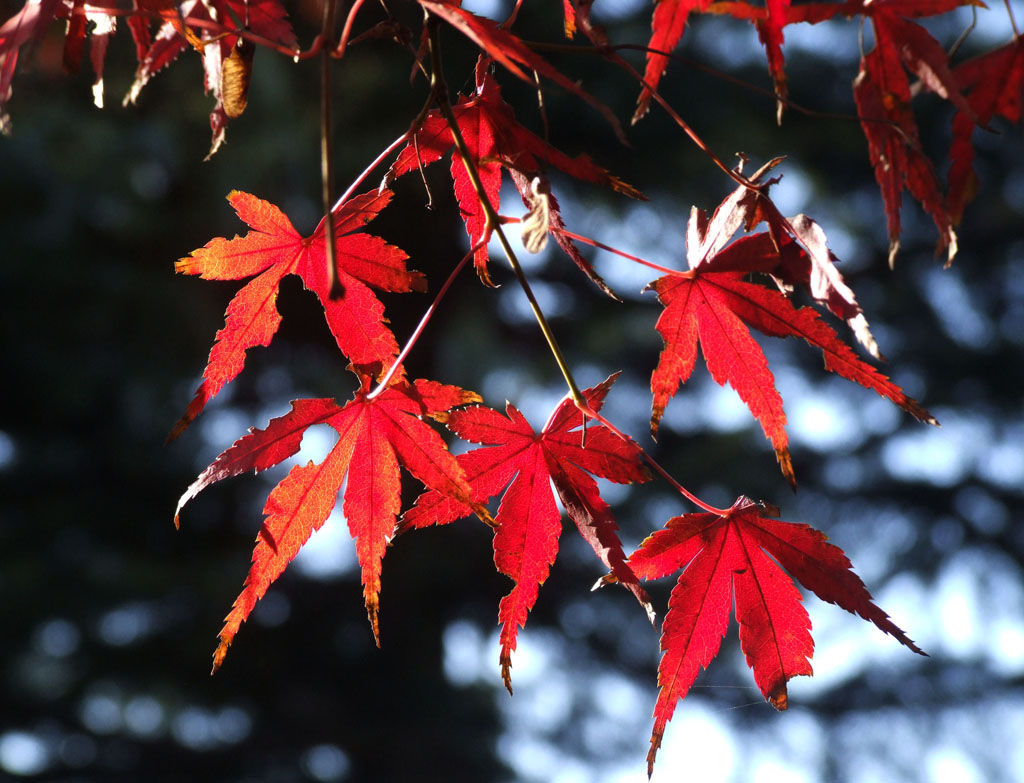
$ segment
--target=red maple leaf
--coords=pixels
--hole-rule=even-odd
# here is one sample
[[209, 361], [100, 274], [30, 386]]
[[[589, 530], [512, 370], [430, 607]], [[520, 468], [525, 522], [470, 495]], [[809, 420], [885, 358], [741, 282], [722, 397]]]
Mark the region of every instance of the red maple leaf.
[[644, 82], [632, 120], [634, 125], [648, 112], [651, 100], [669, 61], [668, 54], [675, 48], [682, 36], [691, 12], [704, 12], [729, 15], [753, 22], [766, 51], [769, 67], [779, 101], [778, 114], [781, 122], [783, 103], [788, 93], [782, 49], [784, 40], [783, 27], [789, 23], [790, 0], [766, 0], [764, 6], [753, 6], [738, 2], [712, 2], [708, 0], [656, 0], [651, 24], [652, 34], [648, 44]]
[[654, 50], [647, 53], [643, 85], [631, 123], [636, 124], [649, 110], [651, 100], [667, 67], [669, 60], [668, 54], [676, 47], [684, 32], [690, 13], [694, 11], [704, 11], [709, 4], [709, 0], [657, 0], [651, 20], [652, 34], [647, 47]]
[[873, 600], [842, 550], [827, 542], [825, 535], [809, 526], [766, 518], [758, 505], [742, 495], [725, 515], [694, 513], [671, 518], [664, 529], [648, 537], [627, 561], [640, 579], [657, 579], [681, 569], [662, 627], [659, 690], [648, 762], [650, 775], [667, 724], [679, 700], [685, 697], [701, 667], [706, 669], [719, 650], [734, 602], [742, 650], [764, 697], [780, 710], [787, 709], [787, 681], [796, 675], [812, 675], [810, 661], [815, 647], [810, 632], [811, 624], [798, 590], [782, 569], [826, 602], [833, 603], [868, 620], [916, 653], [924, 654]]
[[175, 516], [176, 522], [182, 507], [208, 485], [243, 472], [264, 470], [297, 453], [306, 428], [325, 423], [337, 431], [339, 440], [322, 462], [295, 466], [270, 494], [263, 510], [265, 519], [257, 537], [250, 570], [244, 588], [227, 616], [214, 657], [214, 672], [219, 667], [237, 631], [261, 597], [286, 568], [312, 534], [324, 524], [336, 504], [338, 494], [347, 476], [343, 510], [356, 547], [368, 617], [379, 646], [378, 608], [382, 562], [386, 547], [393, 535], [400, 506], [399, 464], [439, 495], [469, 501], [470, 489], [462, 470], [436, 431], [421, 420], [424, 415], [444, 420], [452, 407], [481, 401], [475, 393], [425, 380], [397, 381], [370, 399], [370, 376], [361, 375], [362, 386], [351, 401], [341, 408], [331, 399], [294, 400], [291, 412], [271, 420], [264, 430], [253, 430], [222, 453], [181, 496]]
[[907, 188], [932, 218], [939, 232], [938, 251], [946, 251], [948, 264], [957, 253], [957, 241], [952, 219], [933, 165], [922, 149], [916, 121], [910, 107], [911, 91], [905, 67], [921, 78], [923, 84], [965, 110], [967, 105], [949, 69], [944, 50], [923, 28], [894, 14], [876, 10], [872, 17], [876, 41], [876, 47], [862, 58], [860, 71], [854, 83], [854, 94], [862, 127], [868, 142], [870, 156], [881, 191], [887, 216], [890, 246], [889, 259], [891, 266], [899, 249], [901, 192]]
[[723, 203], [710, 221], [696, 208], [691, 215], [687, 236], [688, 271], [666, 275], [649, 284], [665, 307], [655, 326], [666, 342], [651, 380], [652, 400], [651, 432], [654, 436], [668, 401], [693, 372], [700, 344], [709, 371], [718, 385], [730, 384], [757, 419], [774, 448], [784, 477], [795, 487], [782, 401], [762, 350], [749, 332], [751, 326], [772, 337], [798, 336], [823, 351], [825, 368], [877, 392], [924, 422], [936, 423], [929, 413], [882, 374], [858, 358], [811, 307], [796, 308], [782, 292], [744, 281], [745, 273], [769, 271], [793, 282], [809, 265], [799, 248], [764, 234], [746, 236], [726, 246], [736, 228], [744, 222], [743, 203], [752, 204], [777, 229], [782, 222], [799, 224], [793, 231], [799, 236], [817, 233], [797, 219], [786, 222], [762, 195], [739, 189]]
[[[582, 430], [583, 417], [570, 398], [559, 404], [541, 433], [536, 433], [517, 409], [508, 402], [505, 415], [484, 406], [474, 406], [452, 413], [446, 425], [461, 438], [487, 446], [457, 456], [472, 488], [470, 500], [481, 504], [504, 491], [496, 519], [494, 558], [497, 569], [517, 583], [499, 605], [502, 678], [510, 691], [511, 654], [516, 648], [518, 629], [523, 627], [557, 555], [561, 520], [551, 488], [552, 481], [570, 518], [610, 572], [613, 579], [627, 587], [650, 612], [648, 597], [627, 565], [610, 507], [602, 500], [591, 474], [620, 483], [642, 482], [650, 478], [642, 466], [639, 447], [594, 424]], [[470, 514], [474, 510], [463, 501], [431, 490], [420, 497], [412, 509], [403, 514], [402, 530], [449, 523]], [[592, 408], [599, 411], [616, 375], [583, 392]]]
[[[815, 300], [849, 325], [859, 342], [877, 359], [883, 358], [854, 293], [846, 283], [836, 265], [838, 260], [828, 247], [826, 234], [814, 220], [802, 214], [789, 218], [784, 217], [769, 197], [769, 190], [780, 178], [763, 179], [783, 160], [775, 157], [764, 165], [747, 180], [749, 185], [738, 186], [716, 209], [711, 219], [696, 207], [692, 208], [687, 237], [687, 257], [692, 270], [714, 258], [716, 271], [762, 272], [771, 275], [782, 292], [789, 293], [796, 286], [805, 288]], [[770, 231], [729, 250], [728, 258], [716, 258], [739, 227], [749, 232], [763, 221]], [[744, 157], [737, 171], [742, 174]]]
[[765, 46], [770, 73], [774, 82], [775, 92], [778, 99], [777, 116], [780, 124], [785, 100], [788, 94], [787, 83], [784, 67], [784, 57], [782, 51], [784, 40], [783, 28], [787, 23], [787, 14], [791, 0], [765, 0], [766, 18], [755, 23], [759, 38]]
[[[986, 125], [999, 115], [1014, 125], [1021, 122], [1024, 103], [1024, 38], [1019, 38], [999, 48], [961, 64], [954, 69], [954, 74], [963, 89], [969, 91], [967, 100], [979, 124]], [[951, 150], [951, 166], [948, 176], [950, 209], [955, 221], [959, 220], [976, 187], [976, 178], [973, 171], [974, 150], [972, 140], [975, 122], [967, 112], [960, 111], [954, 116]]]
[[[480, 57], [476, 67], [476, 92], [472, 98], [462, 97], [453, 109], [462, 136], [471, 153], [486, 194], [495, 211], [499, 210], [502, 167], [508, 168], [525, 202], [530, 193], [530, 180], [541, 173], [542, 164], [554, 167], [578, 179], [611, 187], [634, 198], [644, 198], [640, 192], [610, 174], [585, 155], [571, 157], [561, 152], [517, 122], [511, 107], [502, 99], [498, 83], [490, 72], [490, 58]], [[436, 109], [428, 114], [416, 134], [399, 155], [388, 174], [397, 177], [437, 161], [454, 146], [454, 137], [442, 113]], [[479, 199], [461, 158], [453, 152], [451, 167], [454, 189], [470, 239], [475, 242], [482, 238], [486, 221]], [[580, 268], [604, 290], [608, 288], [571, 241], [555, 229], [563, 226], [556, 200], [551, 196], [552, 216], [550, 228], [558, 243]], [[487, 269], [488, 249], [485, 245], [476, 252], [474, 263], [480, 277], [488, 285], [492, 284]]]
[[329, 297], [324, 220], [309, 237], [302, 237], [276, 205], [235, 190], [228, 198], [240, 218], [253, 229], [243, 237], [217, 238], [176, 263], [176, 271], [217, 280], [235, 280], [254, 276], [233, 298], [227, 309], [225, 326], [217, 334], [201, 384], [186, 411], [169, 436], [173, 440], [197, 417], [207, 403], [242, 370], [248, 348], [269, 345], [282, 319], [275, 306], [279, 284], [288, 273], [300, 276], [306, 288], [314, 292], [324, 307], [326, 320], [341, 352], [355, 365], [388, 364], [398, 351], [397, 343], [383, 316], [383, 305], [367, 286], [398, 292], [426, 289], [422, 274], [406, 270], [406, 253], [375, 236], [357, 230], [375, 218], [390, 200], [392, 193], [386, 190], [355, 196], [335, 211], [335, 245], [339, 279], [345, 289], [342, 298]]
[[562, 0], [563, 4], [563, 30], [566, 38], [572, 39], [575, 35], [577, 26], [576, 15], [576, 10], [573, 4], [572, 0]]

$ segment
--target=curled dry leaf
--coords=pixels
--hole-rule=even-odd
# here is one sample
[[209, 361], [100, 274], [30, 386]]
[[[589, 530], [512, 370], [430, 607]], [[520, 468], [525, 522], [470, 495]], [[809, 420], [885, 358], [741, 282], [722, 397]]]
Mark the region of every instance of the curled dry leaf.
[[530, 209], [521, 222], [521, 236], [523, 244], [527, 251], [533, 254], [541, 252], [547, 244], [552, 212], [550, 186], [545, 179], [538, 176], [531, 181], [529, 194], [523, 197]]

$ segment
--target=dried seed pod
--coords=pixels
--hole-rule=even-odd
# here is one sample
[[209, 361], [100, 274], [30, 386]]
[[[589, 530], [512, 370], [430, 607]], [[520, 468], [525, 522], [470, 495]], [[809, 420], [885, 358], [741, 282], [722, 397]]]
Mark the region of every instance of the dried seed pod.
[[252, 66], [255, 48], [253, 43], [243, 38], [239, 37], [229, 56], [225, 59], [222, 65], [221, 92], [225, 114], [230, 118], [236, 118], [243, 113], [247, 105], [247, 98], [251, 80]]
[[524, 198], [530, 208], [521, 223], [521, 237], [526, 250], [530, 253], [536, 254], [543, 250], [547, 243], [551, 220], [550, 185], [546, 179], [536, 175], [532, 180], [530, 186], [530, 194]]

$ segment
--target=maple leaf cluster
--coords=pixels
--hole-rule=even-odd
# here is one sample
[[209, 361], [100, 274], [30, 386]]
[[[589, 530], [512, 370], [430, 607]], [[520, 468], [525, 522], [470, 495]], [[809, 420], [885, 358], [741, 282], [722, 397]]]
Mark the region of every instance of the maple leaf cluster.
[[[956, 255], [956, 226], [975, 187], [972, 135], [998, 118], [1020, 124], [1024, 68], [1021, 39], [958, 65], [915, 18], [939, 14], [978, 0], [850, 0], [834, 3], [661, 0], [654, 5], [650, 38], [634, 123], [657, 101], [737, 186], [710, 215], [694, 206], [685, 225], [685, 265], [660, 266], [570, 231], [551, 187], [550, 170], [642, 200], [643, 194], [584, 155], [570, 156], [521, 123], [502, 95], [496, 67], [535, 87], [542, 78], [592, 107], [624, 138], [615, 113], [511, 31], [517, 10], [501, 24], [468, 11], [456, 0], [417, 0], [428, 18], [419, 40], [391, 19], [364, 33], [408, 45], [415, 67], [431, 74], [430, 100], [399, 141], [376, 161], [391, 163], [379, 189], [352, 195], [373, 165], [305, 237], [276, 205], [235, 190], [227, 198], [248, 231], [243, 236], [217, 237], [177, 262], [175, 271], [209, 280], [246, 280], [229, 303], [198, 388], [169, 438], [176, 439], [244, 368], [249, 349], [270, 345], [282, 322], [276, 303], [282, 279], [293, 274], [316, 296], [333, 339], [356, 378], [356, 391], [344, 405], [331, 398], [293, 400], [291, 410], [235, 441], [185, 490], [175, 514], [209, 485], [244, 473], [269, 469], [296, 455], [308, 428], [327, 424], [339, 438], [323, 460], [294, 466], [268, 495], [245, 583], [225, 620], [213, 660], [216, 671], [253, 608], [333, 510], [339, 498], [359, 561], [363, 598], [374, 639], [380, 644], [380, 598], [384, 555], [396, 535], [474, 517], [493, 529], [494, 567], [513, 583], [498, 605], [500, 672], [509, 691], [516, 642], [557, 559], [563, 509], [597, 556], [602, 584], [621, 584], [654, 622], [655, 610], [642, 582], [679, 573], [664, 616], [649, 773], [676, 705], [716, 655], [734, 605], [742, 648], [761, 694], [780, 711], [788, 706], [787, 681], [811, 673], [811, 624], [795, 583], [872, 623], [917, 654], [922, 652], [875, 603], [842, 551], [809, 526], [777, 520], [778, 509], [740, 495], [730, 509], [713, 508], [689, 492], [600, 412], [618, 374], [589, 389], [578, 390], [540, 310], [536, 316], [571, 390], [538, 431], [512, 403], [494, 411], [474, 392], [429, 379], [409, 380], [402, 363], [416, 336], [401, 351], [377, 292], [426, 292], [428, 276], [409, 268], [406, 252], [366, 229], [391, 203], [393, 181], [450, 156], [451, 185], [471, 246], [468, 254], [483, 285], [493, 286], [489, 239], [498, 235], [527, 294], [529, 285], [505, 239], [503, 226], [519, 223], [525, 248], [537, 253], [550, 238], [603, 293], [617, 298], [580, 249], [590, 243], [660, 271], [648, 286], [663, 308], [653, 325], [665, 343], [650, 378], [652, 437], [679, 387], [692, 377], [700, 354], [712, 379], [735, 390], [772, 445], [783, 479], [796, 488], [783, 401], [755, 332], [774, 338], [798, 337], [822, 354], [824, 368], [881, 395], [923, 423], [937, 424], [931, 414], [864, 358], [824, 319], [834, 317], [875, 361], [883, 358], [855, 295], [840, 273], [823, 228], [807, 215], [784, 216], [770, 198], [778, 157], [749, 176], [725, 166], [662, 99], [658, 86], [692, 13], [724, 14], [753, 23], [764, 46], [780, 114], [789, 101], [783, 51], [785, 26], [847, 16], [871, 21], [875, 44], [862, 57], [852, 90], [887, 217], [891, 261], [899, 247], [901, 196], [906, 189], [933, 219], [948, 262]], [[279, 0], [136, 0], [127, 12], [106, 0], [34, 0], [0, 27], [0, 123], [7, 130], [6, 106], [21, 48], [40, 37], [55, 18], [65, 21], [64, 64], [76, 71], [88, 40], [96, 103], [102, 105], [105, 47], [121, 18], [135, 41], [138, 66], [127, 103], [159, 72], [191, 48], [203, 58], [205, 90], [213, 95], [211, 156], [223, 141], [227, 121], [244, 110], [255, 43], [294, 56], [342, 57], [362, 4], [354, 3], [337, 49], [323, 36], [302, 52]], [[627, 484], [648, 482], [657, 473], [704, 510], [673, 517], [627, 556], [612, 509], [601, 497], [596, 478]], [[954, 107], [948, 190], [923, 151], [911, 101], [924, 88]], [[437, 50], [441, 23], [479, 47], [473, 92], [450, 104]], [[591, 16], [591, 3], [564, 0], [563, 30], [569, 38], [581, 32], [610, 63], [629, 69]], [[501, 186], [506, 173], [523, 200], [525, 216], [501, 214]], [[403, 508], [401, 469], [423, 484], [420, 497]], [[478, 446], [456, 456], [430, 421], [446, 426], [449, 436]]]
[[[709, 569], [697, 607], [698, 588], [676, 587], [665, 618], [651, 763], [675, 704], [716, 651], [703, 642], [700, 656], [693, 652], [690, 624], [724, 630], [735, 589], [742, 642], [759, 686], [775, 707], [786, 708], [785, 681], [810, 671], [810, 624], [797, 593], [758, 546], [820, 597], [862, 615], [916, 651], [917, 647], [875, 606], [842, 553], [806, 526], [768, 523], [743, 496], [732, 509], [676, 518], [627, 558], [611, 508], [601, 497], [594, 477], [639, 484], [652, 477], [644, 451], [599, 414], [616, 376], [582, 393], [582, 404], [567, 395], [538, 433], [510, 402], [503, 414], [485, 406], [476, 393], [428, 380], [407, 381], [382, 306], [369, 286], [398, 293], [425, 289], [425, 278], [407, 267], [403, 251], [362, 229], [390, 203], [391, 191], [385, 187], [344, 201], [333, 213], [336, 271], [344, 293], [333, 299], [328, 290], [325, 220], [305, 238], [275, 206], [248, 194], [233, 192], [228, 199], [250, 231], [232, 239], [216, 238], [176, 264], [177, 271], [210, 279], [250, 279], [231, 300], [195, 397], [171, 435], [176, 438], [219, 391], [242, 371], [247, 349], [270, 343], [281, 321], [274, 302], [283, 276], [294, 273], [318, 296], [330, 330], [360, 384], [353, 398], [341, 407], [332, 399], [296, 400], [289, 412], [245, 436], [221, 454], [182, 495], [177, 512], [205, 488], [223, 479], [272, 467], [297, 454], [306, 428], [327, 423], [340, 437], [323, 461], [295, 466], [268, 495], [249, 573], [221, 632], [213, 667], [215, 671], [256, 603], [333, 510], [344, 485], [343, 513], [356, 546], [368, 618], [378, 643], [382, 564], [389, 542], [404, 532], [475, 516], [493, 527], [494, 567], [514, 583], [498, 607], [501, 676], [510, 692], [512, 659], [519, 635], [556, 560], [562, 523], [555, 496], [608, 573], [600, 582], [627, 587], [652, 619], [655, 612], [641, 582], [681, 569], [680, 585], [689, 585]], [[651, 283], [665, 309], [656, 326], [666, 344], [652, 377], [652, 433], [670, 399], [694, 370], [699, 342], [713, 379], [734, 388], [762, 425], [788, 482], [796, 482], [788, 450], [783, 407], [766, 360], [749, 327], [774, 337], [798, 336], [823, 352], [825, 367], [888, 398], [919, 419], [934, 423], [929, 413], [854, 352], [812, 307], [795, 307], [787, 294], [799, 286], [848, 323], [864, 345], [878, 353], [861, 309], [836, 268], [821, 228], [806, 216], [782, 217], [768, 196], [774, 159], [728, 196], [710, 218], [695, 207], [687, 225], [687, 270], [666, 274]], [[545, 148], [514, 120], [484, 62], [478, 64], [477, 96], [460, 103], [455, 119], [480, 167], [511, 152], [533, 165], [543, 160], [583, 179], [634, 192], [591, 163]], [[455, 144], [450, 128], [431, 113], [398, 156], [384, 182], [428, 164], [440, 159]], [[470, 238], [486, 232], [481, 200], [473, 202], [462, 161], [456, 152], [452, 168], [453, 194], [460, 202]], [[700, 520], [701, 532], [687, 536], [716, 552], [704, 566], [692, 541], [678, 558], [670, 550], [683, 521]], [[444, 423], [454, 436], [481, 446], [454, 457], [426, 417]], [[421, 482], [426, 491], [402, 514], [400, 465]], [[498, 194], [502, 167], [498, 162], [483, 180]], [[486, 254], [473, 253], [481, 280], [490, 284]], [[754, 587], [733, 583], [730, 576], [748, 568]], [[775, 288], [743, 280], [754, 272], [775, 281]], [[565, 224], [551, 221], [547, 230], [558, 236]], [[571, 258], [582, 258], [576, 245], [567, 243]], [[748, 605], [755, 588], [763, 604]], [[501, 497], [493, 517], [487, 504]], [[762, 221], [768, 230], [750, 233]]]
[[[939, 236], [937, 249], [951, 262], [957, 251], [956, 227], [973, 192], [973, 128], [986, 128], [996, 115], [1020, 124], [1020, 98], [1024, 67], [1020, 38], [976, 59], [954, 66], [941, 44], [915, 18], [937, 16], [961, 7], [985, 7], [981, 0], [853, 0], [791, 4], [790, 0], [770, 0], [762, 5], [737, 0], [658, 0], [654, 5], [641, 88], [633, 118], [634, 124], [647, 114], [692, 13], [724, 15], [751, 22], [764, 46], [778, 104], [779, 122], [789, 99], [783, 48], [786, 26], [801, 23], [818, 24], [841, 16], [871, 22], [875, 45], [862, 56], [852, 90], [886, 211], [892, 264], [900, 247], [902, 191], [907, 190], [934, 220]], [[301, 51], [281, 0], [136, 0], [127, 12], [109, 0], [27, 0], [22, 10], [0, 26], [0, 131], [10, 131], [10, 118], [5, 111], [22, 47], [42, 37], [53, 20], [65, 20], [64, 68], [73, 73], [80, 68], [87, 40], [94, 75], [93, 96], [98, 107], [104, 104], [104, 65], [109, 39], [122, 18], [133, 39], [139, 67], [123, 103], [135, 103], [144, 85], [191, 47], [203, 60], [205, 91], [213, 95], [211, 156], [222, 146], [229, 120], [244, 111], [255, 42], [300, 58], [314, 53]], [[500, 24], [462, 8], [459, 0], [418, 0], [424, 9], [455, 28], [518, 78], [533, 83], [528, 70], [546, 78], [595, 107], [625, 141], [619, 121], [607, 107]], [[955, 107], [948, 185], [945, 193], [934, 163], [923, 151], [911, 100], [920, 90], [932, 91]], [[605, 50], [610, 44], [602, 28], [590, 22], [591, 1], [563, 0], [565, 35], [570, 38], [580, 31]], [[383, 36], [392, 26], [381, 25], [370, 33]], [[488, 111], [479, 100], [474, 111]], [[910, 73], [920, 81], [911, 85]]]

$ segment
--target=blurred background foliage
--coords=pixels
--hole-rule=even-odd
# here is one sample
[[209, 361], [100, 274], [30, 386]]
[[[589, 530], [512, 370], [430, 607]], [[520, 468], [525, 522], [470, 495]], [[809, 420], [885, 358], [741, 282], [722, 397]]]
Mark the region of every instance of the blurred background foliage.
[[[258, 51], [249, 110], [229, 127], [226, 146], [206, 164], [209, 131], [200, 60], [190, 52], [146, 87], [136, 108], [118, 106], [134, 71], [130, 38], [120, 30], [107, 57], [108, 109], [91, 106], [88, 73], [63, 76], [56, 28], [22, 61], [11, 105], [14, 135], [0, 140], [4, 398], [0, 435], [0, 689], [0, 774], [52, 780], [395, 781], [641, 781], [655, 695], [658, 637], [625, 591], [588, 592], [601, 567], [570, 528], [513, 661], [514, 699], [499, 686], [495, 610], [509, 583], [492, 569], [489, 531], [471, 520], [398, 538], [385, 561], [380, 651], [366, 624], [352, 546], [339, 511], [259, 605], [215, 678], [208, 674], [217, 631], [244, 579], [266, 494], [289, 466], [210, 489], [172, 526], [174, 503], [196, 473], [233, 440], [306, 395], [347, 399], [355, 387], [310, 295], [292, 277], [282, 288], [282, 330], [271, 347], [250, 352], [245, 370], [178, 443], [163, 440], [188, 401], [235, 285], [176, 277], [171, 262], [213, 238], [244, 232], [223, 197], [236, 188], [280, 204], [302, 233], [316, 225], [318, 207], [317, 66]], [[722, 506], [741, 493], [781, 504], [784, 519], [813, 524], [846, 550], [878, 601], [932, 657], [919, 659], [853, 616], [811, 598], [817, 676], [792, 682], [789, 713], [778, 715], [760, 700], [731, 631], [721, 654], [677, 712], [659, 759], [655, 779], [717, 781], [1024, 781], [1024, 531], [1019, 510], [1024, 479], [1024, 152], [1019, 127], [978, 135], [981, 190], [961, 225], [961, 254], [948, 271], [933, 257], [934, 229], [913, 203], [904, 206], [904, 248], [892, 272], [885, 265], [885, 219], [849, 91], [858, 55], [855, 23], [786, 29], [792, 99], [836, 119], [790, 112], [777, 128], [773, 98], [711, 72], [673, 61], [663, 84], [668, 98], [723, 157], [742, 150], [756, 163], [786, 154], [773, 196], [786, 214], [805, 211], [822, 224], [890, 362], [886, 370], [943, 422], [942, 430], [924, 428], [869, 392], [822, 373], [820, 356], [803, 344], [762, 338], [786, 405], [800, 490], [790, 494], [762, 435], [732, 391], [716, 387], [702, 368], [669, 406], [654, 455], [695, 492]], [[685, 221], [691, 203], [711, 210], [732, 187], [658, 109], [629, 132], [632, 147], [622, 147], [592, 110], [551, 89], [545, 98], [552, 143], [572, 154], [587, 152], [652, 198], [643, 204], [553, 177], [569, 228], [667, 266], [682, 264]], [[625, 303], [602, 297], [555, 248], [524, 261], [582, 385], [623, 370], [605, 411], [645, 444], [650, 401], [647, 383], [661, 346], [649, 272], [602, 252], [592, 257]], [[476, 389], [495, 408], [510, 399], [539, 427], [565, 390], [518, 290], [495, 252], [496, 290], [484, 290], [470, 273], [459, 280], [409, 361], [410, 374]], [[384, 41], [353, 46], [335, 74], [337, 180], [343, 186], [405, 129], [427, 95], [423, 79], [409, 81], [411, 57]], [[374, 229], [406, 250], [436, 288], [467, 245], [442, 162], [428, 170], [433, 210], [417, 177], [406, 177]], [[722, 19], [696, 18], [678, 53], [765, 89], [769, 82], [753, 28]], [[606, 487], [628, 549], [686, 507], [667, 485]], [[564, 55], [551, 59], [627, 118], [636, 96], [629, 80], [595, 58]], [[651, 9], [632, 0], [607, 1], [594, 10], [618, 41], [645, 42]], [[926, 147], [942, 162], [949, 144], [949, 107], [925, 95], [917, 104]], [[985, 11], [959, 57], [1000, 45], [1011, 35], [1003, 10]], [[525, 39], [556, 40], [561, 22], [552, 7], [527, 3], [516, 29]], [[474, 52], [446, 31], [445, 54], [451, 88], [470, 90]], [[384, 299], [401, 342], [430, 299], [409, 294]], [[534, 96], [502, 71], [497, 75], [521, 122], [542, 131]], [[947, 45], [969, 22], [969, 15], [949, 14], [929, 27]], [[315, 2], [291, 8], [301, 41], [311, 41]], [[331, 444], [328, 432], [313, 430], [298, 459], [317, 459]], [[661, 612], [671, 584], [651, 586]], [[505, 6], [480, 1], [473, 8], [500, 16]], [[401, 5], [394, 11], [415, 26], [417, 10]], [[504, 212], [519, 214], [519, 198], [509, 191]]]

